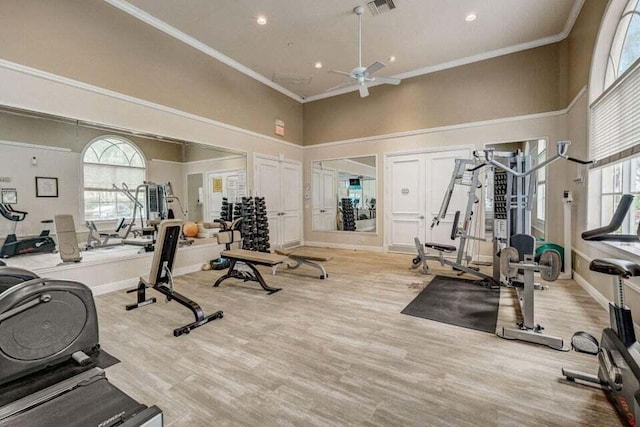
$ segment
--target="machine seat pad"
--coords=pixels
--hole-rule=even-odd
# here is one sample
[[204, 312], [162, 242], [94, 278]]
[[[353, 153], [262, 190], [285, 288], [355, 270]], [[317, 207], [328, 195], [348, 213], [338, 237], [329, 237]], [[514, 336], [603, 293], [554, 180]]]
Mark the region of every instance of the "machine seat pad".
[[455, 246], [437, 243], [431, 242], [427, 242], [426, 244], [425, 242], [425, 247], [433, 249], [440, 252], [444, 252], [449, 253], [456, 252], [457, 248]]
[[608, 258], [606, 259], [595, 259], [590, 263], [589, 268], [590, 270], [604, 274], [618, 276], [640, 276], [640, 265], [626, 260]]

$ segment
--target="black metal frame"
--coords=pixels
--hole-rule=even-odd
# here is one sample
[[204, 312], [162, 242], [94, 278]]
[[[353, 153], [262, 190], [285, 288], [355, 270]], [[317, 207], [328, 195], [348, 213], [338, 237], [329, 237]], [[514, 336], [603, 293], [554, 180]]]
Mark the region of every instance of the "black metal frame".
[[[272, 264], [258, 262], [241, 259], [232, 258], [225, 254], [224, 257], [230, 260], [230, 265], [226, 274], [217, 279], [213, 287], [218, 287], [225, 279], [234, 278], [247, 282], [249, 281], [258, 282], [263, 289], [268, 292], [269, 295], [273, 294], [281, 290], [281, 288], [274, 288], [267, 285], [262, 275], [256, 267], [256, 265], [262, 265], [272, 267]], [[239, 271], [235, 269], [238, 262], [241, 262], [246, 265], [251, 269], [252, 273]]]

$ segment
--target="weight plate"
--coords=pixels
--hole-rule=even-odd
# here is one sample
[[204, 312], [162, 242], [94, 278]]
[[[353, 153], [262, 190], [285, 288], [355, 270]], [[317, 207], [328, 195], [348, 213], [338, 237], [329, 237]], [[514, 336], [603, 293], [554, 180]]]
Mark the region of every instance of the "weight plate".
[[547, 267], [545, 268], [541, 268], [540, 271], [541, 278], [546, 281], [555, 281], [558, 277], [560, 273], [561, 265], [561, 258], [558, 252], [553, 250], [548, 250], [543, 252], [540, 258], [539, 265], [541, 267]]
[[513, 247], [507, 247], [502, 249], [500, 253], [500, 268], [501, 274], [508, 278], [515, 277], [517, 273], [518, 268], [515, 266], [511, 267], [510, 263], [518, 263], [519, 259], [519, 254], [517, 250]]

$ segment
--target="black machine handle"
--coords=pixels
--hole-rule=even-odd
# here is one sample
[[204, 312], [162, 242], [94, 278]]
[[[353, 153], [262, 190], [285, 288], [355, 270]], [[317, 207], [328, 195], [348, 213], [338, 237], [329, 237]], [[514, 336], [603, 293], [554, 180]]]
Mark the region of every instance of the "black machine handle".
[[638, 242], [640, 239], [637, 235], [612, 234], [619, 229], [633, 202], [634, 196], [629, 194], [625, 194], [620, 201], [614, 214], [609, 224], [605, 226], [583, 232], [582, 235], [582, 239], [588, 241], [602, 241], [625, 242]]

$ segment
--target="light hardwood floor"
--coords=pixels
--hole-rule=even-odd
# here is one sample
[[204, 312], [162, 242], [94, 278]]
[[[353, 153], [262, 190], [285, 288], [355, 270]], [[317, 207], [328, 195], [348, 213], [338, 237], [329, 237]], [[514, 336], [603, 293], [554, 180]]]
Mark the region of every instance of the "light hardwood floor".
[[[126, 313], [123, 306], [135, 297], [119, 292], [97, 297], [102, 347], [123, 362], [107, 369], [108, 378], [127, 393], [146, 404], [157, 404], [165, 413], [166, 426], [267, 425], [329, 426], [334, 425], [383, 426], [445, 426], [620, 425], [615, 412], [601, 391], [563, 382], [560, 371], [562, 366], [596, 372], [596, 357], [571, 352], [565, 353], [530, 344], [504, 340], [494, 336], [399, 313], [432, 278], [408, 269], [412, 257], [404, 255], [317, 249], [319, 253], [334, 255], [334, 260], [326, 264], [329, 280], [317, 280], [315, 270], [304, 267], [292, 272], [282, 271], [272, 277], [267, 269], [262, 270], [269, 284], [284, 290], [269, 296], [255, 283], [243, 283], [229, 278], [218, 288], [210, 287], [221, 272], [199, 272], [177, 278], [177, 289], [200, 303], [209, 313], [222, 308], [224, 317], [179, 338], [172, 337], [172, 329], [191, 321], [190, 313], [175, 303], [166, 304], [158, 294], [159, 303]], [[536, 316], [549, 332], [569, 340], [575, 330], [586, 330], [598, 335], [607, 322], [607, 313], [573, 281], [556, 281], [548, 291], [536, 292]], [[512, 291], [502, 289], [499, 326], [511, 324], [515, 312]], [[434, 268], [434, 272], [450, 274], [449, 270]]]

